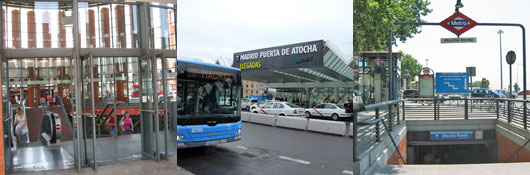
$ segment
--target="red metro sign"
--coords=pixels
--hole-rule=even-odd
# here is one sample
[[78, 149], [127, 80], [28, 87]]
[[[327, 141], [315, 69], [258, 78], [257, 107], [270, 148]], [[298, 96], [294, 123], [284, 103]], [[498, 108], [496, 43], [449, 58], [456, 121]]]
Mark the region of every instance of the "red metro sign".
[[378, 66], [384, 63], [384, 60], [379, 57], [377, 57], [371, 61]]
[[474, 27], [477, 23], [470, 18], [459, 12], [457, 12], [452, 15], [441, 22], [440, 25], [441, 25], [458, 36], [470, 29]]

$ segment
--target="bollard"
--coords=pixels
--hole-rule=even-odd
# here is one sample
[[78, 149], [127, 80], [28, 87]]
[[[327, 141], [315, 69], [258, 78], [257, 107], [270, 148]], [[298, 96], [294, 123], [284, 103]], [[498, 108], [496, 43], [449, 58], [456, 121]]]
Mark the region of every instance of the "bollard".
[[[380, 128], [379, 124], [380, 125], [378, 121], [376, 124], [375, 131], [376, 129], [376, 142], [380, 142], [380, 133], [379, 129], [380, 131], [379, 126]], [[379, 117], [379, 108], [375, 108], [375, 116], [377, 120]]]

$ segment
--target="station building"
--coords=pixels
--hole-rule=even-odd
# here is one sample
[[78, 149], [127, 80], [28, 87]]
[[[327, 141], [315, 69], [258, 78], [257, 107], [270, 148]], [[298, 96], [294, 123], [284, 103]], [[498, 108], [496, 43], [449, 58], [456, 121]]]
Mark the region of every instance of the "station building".
[[316, 104], [323, 103], [336, 103], [341, 105], [352, 100], [354, 87], [353, 56], [345, 54], [330, 41], [319, 40], [286, 45], [253, 50], [234, 53], [233, 63], [233, 67], [240, 68], [242, 72], [242, 79], [251, 81], [262, 82], [265, 89], [275, 89], [277, 97], [304, 107], [311, 107]]
[[[88, 166], [97, 169], [98, 165], [123, 161], [147, 158], [159, 161], [176, 152], [173, 147], [171, 121], [168, 99], [176, 89], [176, 5], [170, 3], [89, 0], [83, 1], [35, 1], [1, 0], [2, 12], [0, 13], [2, 34], [0, 36], [1, 83], [2, 113], [3, 121], [0, 130], [5, 137], [0, 142], [0, 172], [42, 171], [47, 170], [77, 168]], [[105, 130], [104, 122], [111, 121], [117, 126], [125, 111], [131, 115], [135, 130], [130, 136], [120, 131], [113, 136]], [[27, 118], [27, 133], [16, 137], [14, 121], [17, 107], [21, 109]]]

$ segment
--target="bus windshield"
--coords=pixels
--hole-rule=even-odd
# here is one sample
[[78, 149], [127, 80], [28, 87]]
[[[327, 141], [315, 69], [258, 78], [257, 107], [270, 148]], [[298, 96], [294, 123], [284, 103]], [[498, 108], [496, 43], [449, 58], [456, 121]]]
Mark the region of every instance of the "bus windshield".
[[[240, 120], [240, 115], [239, 102], [241, 94], [241, 87], [240, 72], [231, 73], [230, 71], [222, 72], [222, 69], [216, 68], [209, 70], [203, 65], [199, 65], [183, 64], [179, 63], [178, 79], [177, 86], [177, 117], [179, 125], [200, 124], [205, 124], [209, 121], [213, 120], [217, 123], [223, 123], [236, 122]], [[194, 66], [200, 66], [197, 68]], [[180, 70], [182, 67], [183, 71]]]

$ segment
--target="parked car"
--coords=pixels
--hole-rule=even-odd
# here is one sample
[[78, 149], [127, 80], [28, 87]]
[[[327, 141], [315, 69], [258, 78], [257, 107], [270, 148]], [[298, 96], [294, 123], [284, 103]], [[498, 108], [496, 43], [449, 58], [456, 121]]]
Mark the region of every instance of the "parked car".
[[485, 88], [478, 88], [480, 89], [476, 89], [472, 90], [471, 97], [485, 97], [502, 98], [506, 98], [506, 96], [505, 95], [498, 92], [494, 90]]
[[251, 108], [250, 107], [255, 104], [259, 102], [258, 101], [257, 99], [242, 99], [241, 102], [242, 100], [241, 104], [241, 108], [245, 110], [250, 111]]
[[251, 110], [252, 113], [269, 114], [273, 115], [286, 116], [304, 116], [304, 113], [303, 113], [305, 109], [292, 103], [288, 102], [269, 102], [271, 103], [267, 103], [263, 106], [257, 106], [256, 108], [252, 109]]
[[415, 89], [408, 89], [404, 91], [403, 94], [403, 99], [412, 98], [419, 98], [419, 91]]
[[262, 101], [255, 103], [254, 104], [250, 106], [250, 111], [259, 107], [261, 107], [270, 102], [273, 102], [269, 100], [262, 100]]
[[316, 107], [306, 109], [305, 112], [306, 117], [308, 117], [308, 118], [313, 116], [330, 118], [334, 120], [339, 120], [343, 118], [345, 118], [352, 117], [352, 113], [348, 110], [341, 107], [335, 104], [329, 103], [323, 103], [325, 104], [321, 104], [314, 106]]
[[512, 92], [511, 96], [509, 90], [497, 90], [497, 92], [498, 92], [506, 96], [506, 97], [515, 98], [516, 98], [518, 94], [517, 93], [512, 91]]

